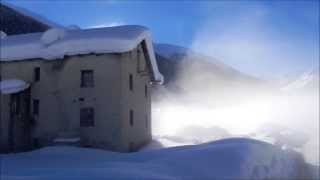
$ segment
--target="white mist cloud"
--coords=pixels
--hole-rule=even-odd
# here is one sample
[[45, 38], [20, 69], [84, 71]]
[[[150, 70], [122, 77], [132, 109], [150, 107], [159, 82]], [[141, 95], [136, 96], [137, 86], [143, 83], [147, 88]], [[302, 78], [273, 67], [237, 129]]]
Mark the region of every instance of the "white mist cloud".
[[[274, 93], [251, 95], [245, 92], [237, 95], [229, 94], [230, 98], [235, 98], [233, 103], [226, 105], [209, 106], [205, 103], [209, 100], [214, 101], [224, 101], [225, 98], [212, 98], [216, 92], [208, 90], [206, 93], [202, 92], [198, 97], [192, 97], [194, 101], [186, 101], [183, 96], [179, 99], [165, 99], [153, 104], [153, 134], [157, 136], [175, 137], [175, 139], [184, 139], [183, 144], [191, 144], [211, 141], [231, 137], [248, 137], [266, 141], [270, 143], [295, 149], [296, 150], [302, 152], [308, 162], [314, 164], [319, 164], [319, 96], [318, 92], [292, 94]], [[246, 97], [246, 101], [237, 102], [237, 96], [242, 96]]]
[[[229, 69], [218, 66], [213, 70], [202, 66], [197, 66], [193, 63], [186, 63], [179, 70], [178, 78], [175, 82], [175, 86], [182, 87], [184, 93], [162, 91], [165, 95], [153, 104], [153, 134], [162, 137], [171, 137], [169, 139], [179, 139], [180, 144], [192, 144], [230, 137], [251, 137], [302, 152], [307, 161], [314, 164], [319, 164], [319, 107], [319, 86], [312, 91], [302, 91], [298, 93], [284, 92], [266, 86], [262, 88], [257, 86], [251, 86], [239, 80], [231, 80], [224, 76]], [[301, 49], [289, 40], [267, 30], [265, 15], [269, 12], [261, 11], [247, 12], [223, 25], [217, 25], [215, 21], [208, 21], [199, 31], [193, 39], [192, 50], [214, 57], [223, 62], [233, 65], [243, 71], [254, 72], [261, 76], [276, 76], [297, 70], [294, 64], [304, 58], [308, 58]], [[215, 76], [210, 71], [216, 72]]]

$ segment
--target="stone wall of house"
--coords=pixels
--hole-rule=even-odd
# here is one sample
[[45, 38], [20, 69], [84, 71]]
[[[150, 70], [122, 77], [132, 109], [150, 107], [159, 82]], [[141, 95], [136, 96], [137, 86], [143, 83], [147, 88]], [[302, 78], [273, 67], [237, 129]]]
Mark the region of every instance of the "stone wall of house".
[[[144, 52], [142, 47], [140, 44], [139, 47], [128, 53], [123, 54], [122, 61], [122, 82], [122, 94], [121, 98], [122, 110], [121, 116], [122, 122], [122, 148], [129, 150], [134, 151], [138, 149], [142, 146], [147, 143], [151, 140], [151, 98], [150, 87], [151, 89], [150, 80], [150, 67], [147, 63], [146, 58], [148, 58]], [[130, 89], [130, 74], [133, 78], [133, 85], [132, 89]], [[130, 120], [130, 109], [133, 113], [133, 124]]]
[[[81, 145], [119, 151], [128, 151], [139, 147], [151, 139], [151, 104], [149, 90], [150, 74], [138, 72], [137, 48], [131, 52], [120, 54], [87, 55], [68, 57], [62, 60], [47, 61], [38, 59], [10, 62], [1, 62], [2, 70], [2, 79], [21, 79], [31, 84], [31, 113], [34, 120], [32, 135], [33, 138], [38, 145], [43, 146], [52, 144], [54, 139], [59, 138], [60, 135], [70, 131], [81, 136]], [[89, 127], [80, 127], [80, 108], [94, 108], [94, 125]], [[81, 87], [81, 70], [93, 70], [94, 74], [94, 87]], [[5, 98], [1, 98], [1, 132], [5, 132], [6, 125], [4, 123], [8, 117], [8, 110], [3, 107], [8, 103]], [[33, 114], [33, 100], [39, 100], [39, 114]], [[40, 80], [36, 82], [34, 78], [34, 69], [40, 66]], [[130, 109], [134, 110], [134, 121], [132, 126], [129, 122]], [[129, 74], [133, 75], [133, 91], [129, 87]], [[139, 53], [141, 58], [139, 63], [145, 64], [143, 53]]]

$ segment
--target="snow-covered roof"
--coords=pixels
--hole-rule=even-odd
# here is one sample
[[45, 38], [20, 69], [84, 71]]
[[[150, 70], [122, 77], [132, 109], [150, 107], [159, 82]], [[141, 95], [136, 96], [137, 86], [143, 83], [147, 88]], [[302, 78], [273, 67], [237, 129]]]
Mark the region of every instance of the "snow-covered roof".
[[137, 47], [137, 45], [144, 40], [146, 43], [148, 56], [152, 67], [153, 81], [163, 83], [163, 77], [158, 70], [152, 43], [150, 31], [146, 27], [134, 25], [126, 25], [124, 26], [111, 27], [88, 29], [81, 30], [79, 29], [66, 29], [58, 28], [50, 29], [43, 33], [33, 33], [18, 35], [7, 36], [1, 40], [1, 61], [15, 61], [42, 58], [40, 59], [52, 60], [61, 59], [67, 56], [95, 53], [120, 53], [127, 52]]
[[16, 79], [7, 79], [9, 80], [4, 80], [0, 81], [0, 90], [1, 94], [10, 94], [20, 92], [26, 89], [30, 86], [29, 84], [22, 80]]
[[16, 6], [11, 3], [1, 1], [0, 4], [1, 4], [10, 8], [23, 15], [31, 18], [41, 23], [53, 28], [54, 27], [62, 27], [62, 26], [47, 19], [41, 16], [26, 9], [19, 7]]

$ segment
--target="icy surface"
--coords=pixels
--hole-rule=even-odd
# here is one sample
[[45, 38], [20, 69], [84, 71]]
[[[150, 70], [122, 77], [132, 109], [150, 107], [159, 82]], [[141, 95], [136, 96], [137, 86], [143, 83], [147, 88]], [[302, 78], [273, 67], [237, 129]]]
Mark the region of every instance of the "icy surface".
[[8, 80], [4, 80], [0, 81], [0, 90], [2, 94], [10, 94], [19, 92], [24, 90], [29, 87], [29, 84], [22, 80], [15, 79], [12, 79]]
[[269, 144], [249, 139], [235, 138], [213, 142], [206, 144], [191, 146], [183, 146], [144, 152], [130, 153], [118, 153], [99, 150], [61, 146], [45, 148], [31, 152], [17, 154], [1, 155], [2, 161], [2, 180], [21, 179], [39, 179], [43, 180], [70, 179], [140, 179], [212, 179], [290, 179], [302, 177], [304, 166], [305, 165], [300, 156], [294, 152], [283, 150]]
[[43, 33], [34, 33], [10, 36], [2, 40], [1, 51], [1, 61], [8, 61], [32, 59], [40, 58], [50, 60], [60, 59], [67, 55], [69, 56], [82, 54], [99, 53], [118, 53], [127, 52], [135, 48], [141, 41], [145, 40], [147, 47], [153, 74], [154, 74], [154, 81], [163, 82], [163, 76], [159, 73], [153, 49], [151, 37], [149, 30], [145, 27], [133, 25], [126, 25], [128, 26], [123, 26], [100, 28], [80, 30], [64, 30], [60, 28], [51, 29]]

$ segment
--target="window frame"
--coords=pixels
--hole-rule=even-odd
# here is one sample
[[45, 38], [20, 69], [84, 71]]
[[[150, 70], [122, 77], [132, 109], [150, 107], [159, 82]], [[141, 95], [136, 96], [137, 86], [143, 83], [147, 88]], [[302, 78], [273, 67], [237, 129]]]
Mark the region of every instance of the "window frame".
[[[82, 70], [81, 71], [80, 87], [82, 88], [93, 88], [95, 86], [94, 75], [94, 70], [92, 69], [84, 69]], [[91, 76], [86, 77], [84, 76], [89, 75]]]

